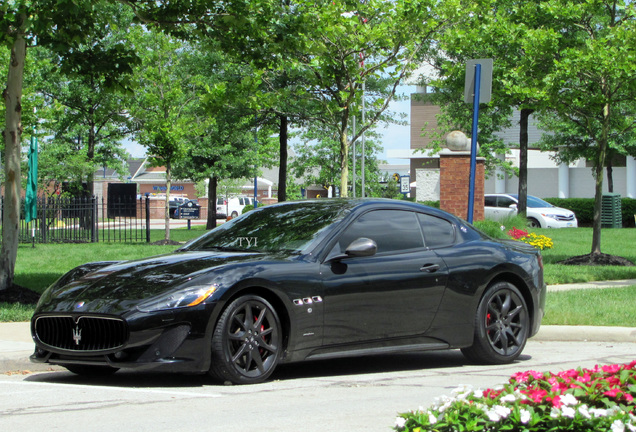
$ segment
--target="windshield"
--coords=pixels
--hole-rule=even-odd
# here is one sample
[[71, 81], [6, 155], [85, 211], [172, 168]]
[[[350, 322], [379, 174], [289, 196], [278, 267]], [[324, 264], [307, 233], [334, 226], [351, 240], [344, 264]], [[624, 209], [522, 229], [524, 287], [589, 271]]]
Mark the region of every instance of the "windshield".
[[281, 205], [268, 206], [251, 211], [240, 217], [225, 223], [187, 245], [180, 250], [213, 250], [258, 252], [263, 251], [276, 251], [301, 252], [308, 248], [313, 242], [321, 237], [332, 224], [342, 219], [348, 212], [347, 207], [332, 205], [327, 205], [320, 202], [300, 202]]
[[[527, 207], [534, 208], [547, 208], [554, 207], [553, 205], [541, 199], [534, 196], [527, 196]], [[514, 197], [517, 201], [518, 199], [518, 195], [515, 194], [510, 196]]]

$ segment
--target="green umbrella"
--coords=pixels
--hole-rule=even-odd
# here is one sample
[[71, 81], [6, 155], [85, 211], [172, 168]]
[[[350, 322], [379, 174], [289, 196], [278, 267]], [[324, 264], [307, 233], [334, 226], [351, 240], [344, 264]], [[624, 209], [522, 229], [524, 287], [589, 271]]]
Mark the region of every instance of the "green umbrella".
[[37, 175], [38, 167], [38, 144], [37, 139], [34, 134], [31, 139], [28, 160], [28, 176], [25, 200], [25, 219], [28, 224], [32, 220], [36, 219], [37, 215], [37, 183], [38, 173]]

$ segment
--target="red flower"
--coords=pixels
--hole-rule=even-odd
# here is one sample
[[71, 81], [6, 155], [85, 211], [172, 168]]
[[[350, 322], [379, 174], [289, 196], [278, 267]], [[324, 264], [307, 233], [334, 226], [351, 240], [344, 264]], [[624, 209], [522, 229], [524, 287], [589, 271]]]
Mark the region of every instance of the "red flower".
[[622, 393], [621, 389], [616, 387], [613, 388], [607, 391], [603, 392], [604, 395], [616, 398], [618, 395]]

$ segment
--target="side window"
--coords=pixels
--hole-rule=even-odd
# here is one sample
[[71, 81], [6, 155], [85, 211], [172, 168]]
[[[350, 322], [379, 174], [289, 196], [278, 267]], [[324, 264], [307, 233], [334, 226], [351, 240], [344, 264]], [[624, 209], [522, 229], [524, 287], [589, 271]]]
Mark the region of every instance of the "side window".
[[512, 199], [508, 197], [500, 196], [499, 198], [498, 196], [497, 206], [501, 208], [509, 208], [511, 204], [512, 205], [517, 203]]
[[425, 244], [428, 248], [436, 248], [449, 246], [455, 243], [455, 231], [453, 225], [446, 220], [433, 216], [425, 214], [418, 214], [418, 218], [424, 234]]
[[416, 214], [410, 211], [390, 210], [376, 210], [364, 214], [354, 221], [345, 231], [341, 236], [339, 242], [340, 252], [343, 254], [347, 247], [352, 241], [362, 237], [370, 238], [376, 242], [378, 247], [378, 253], [404, 250], [424, 247], [421, 231], [417, 221]]
[[485, 199], [485, 206], [488, 207], [496, 207], [496, 196], [486, 196]]

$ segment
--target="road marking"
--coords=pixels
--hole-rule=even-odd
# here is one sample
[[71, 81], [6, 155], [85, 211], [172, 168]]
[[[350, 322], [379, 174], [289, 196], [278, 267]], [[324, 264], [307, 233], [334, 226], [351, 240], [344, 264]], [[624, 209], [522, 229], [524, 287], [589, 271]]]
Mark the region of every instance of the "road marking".
[[211, 393], [213, 394], [203, 393], [187, 392], [175, 390], [158, 390], [139, 388], [132, 388], [116, 386], [84, 385], [78, 384], [56, 383], [22, 381], [14, 382], [2, 380], [3, 386], [12, 384], [18, 386], [22, 385], [29, 386], [58, 387], [69, 388], [73, 388], [85, 390], [89, 389], [102, 390], [111, 390], [119, 392], [124, 391], [132, 393], [141, 393], [163, 395], [188, 397], [209, 398], [219, 398], [223, 396], [221, 394]]

